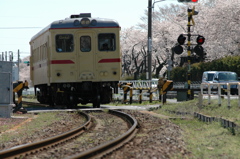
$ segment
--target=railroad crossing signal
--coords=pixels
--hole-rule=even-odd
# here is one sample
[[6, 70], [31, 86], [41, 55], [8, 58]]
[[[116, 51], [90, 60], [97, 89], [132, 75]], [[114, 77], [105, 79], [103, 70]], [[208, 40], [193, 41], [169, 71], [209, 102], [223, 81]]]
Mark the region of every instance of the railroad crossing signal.
[[181, 33], [177, 40], [180, 45], [183, 45], [185, 43], [186, 37], [182, 36], [184, 35], [182, 34]]
[[[204, 53], [204, 50], [202, 46], [201, 45], [205, 42], [205, 38], [203, 36], [194, 34], [191, 34], [191, 26], [194, 26], [195, 24], [193, 17], [194, 15], [198, 15], [198, 11], [195, 11], [195, 7], [191, 8], [193, 9], [188, 8], [187, 13], [188, 11], [188, 17], [187, 30], [187, 34], [180, 34], [177, 40], [178, 41], [178, 45], [174, 46], [173, 50], [176, 54], [180, 55], [183, 51], [183, 47], [180, 45], [184, 45], [186, 38], [187, 40], [187, 45], [186, 43], [187, 48], [187, 52], [188, 56], [187, 57], [188, 66], [187, 79], [187, 85], [188, 89], [187, 93], [188, 99], [192, 99], [192, 92], [190, 87], [191, 83], [191, 71], [190, 73], [191, 65], [191, 53], [194, 51], [199, 57], [200, 61], [203, 61], [205, 58], [206, 53]], [[198, 36], [196, 40], [197, 44], [191, 44], [191, 36]], [[198, 2], [198, 0], [178, 0], [178, 2]], [[193, 49], [193, 45], [195, 46]], [[192, 25], [191, 23], [192, 21]]]
[[195, 3], [199, 1], [197, 0], [179, 0], [177, 1], [183, 3], [194, 2]]
[[[200, 57], [203, 56], [203, 50], [204, 50], [202, 46], [201, 45], [205, 42], [205, 38], [203, 36], [199, 35], [191, 35], [194, 36], [199, 36], [196, 39], [197, 45], [195, 44], [193, 45], [196, 45], [193, 50], [196, 54], [200, 56]], [[183, 47], [180, 45], [184, 45], [186, 40], [186, 37], [182, 34], [180, 34], [177, 40], [178, 41], [178, 45], [174, 47], [174, 52], [179, 55], [182, 54], [183, 50]]]
[[184, 45], [186, 38], [186, 37], [182, 35], [184, 34], [180, 34], [177, 40], [179, 45], [175, 46], [174, 48], [174, 52], [179, 55], [182, 54], [183, 50], [183, 47], [180, 45]]
[[206, 53], [204, 53], [204, 49], [201, 45], [205, 42], [205, 38], [203, 36], [199, 35], [198, 36], [196, 40], [197, 44], [194, 48], [193, 50], [199, 57], [201, 62], [202, 61], [206, 58], [205, 57]]
[[205, 41], [205, 38], [203, 36], [199, 35], [198, 36], [196, 40], [196, 41], [198, 45], [202, 45]]

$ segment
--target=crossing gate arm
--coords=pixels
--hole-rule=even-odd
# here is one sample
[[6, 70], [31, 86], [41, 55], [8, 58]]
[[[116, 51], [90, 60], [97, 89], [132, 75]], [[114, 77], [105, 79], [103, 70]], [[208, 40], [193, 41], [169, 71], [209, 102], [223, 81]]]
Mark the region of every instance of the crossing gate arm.
[[15, 112], [19, 110], [22, 108], [22, 93], [23, 89], [29, 89], [28, 84], [29, 83], [25, 80], [24, 84], [22, 81], [20, 81], [17, 83], [13, 83], [13, 97], [14, 97], [15, 97], [15, 93], [17, 93], [18, 97], [18, 100], [16, 104], [15, 99], [16, 98], [14, 98], [13, 99], [16, 106], [14, 110], [12, 111]]

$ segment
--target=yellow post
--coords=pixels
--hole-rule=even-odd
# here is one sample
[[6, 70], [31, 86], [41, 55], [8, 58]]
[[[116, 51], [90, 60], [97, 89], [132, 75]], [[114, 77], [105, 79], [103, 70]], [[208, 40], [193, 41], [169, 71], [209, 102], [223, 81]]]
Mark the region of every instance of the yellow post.
[[125, 104], [127, 101], [127, 97], [128, 89], [129, 89], [127, 85], [125, 85], [123, 86], [124, 94], [124, 98], [123, 103]]
[[149, 102], [152, 103], [153, 93], [152, 94], [151, 90], [149, 90]]
[[132, 102], [133, 90], [134, 89], [130, 88], [130, 104], [132, 104]]
[[139, 98], [139, 102], [141, 105], [142, 101], [142, 90], [138, 90], [140, 91]]

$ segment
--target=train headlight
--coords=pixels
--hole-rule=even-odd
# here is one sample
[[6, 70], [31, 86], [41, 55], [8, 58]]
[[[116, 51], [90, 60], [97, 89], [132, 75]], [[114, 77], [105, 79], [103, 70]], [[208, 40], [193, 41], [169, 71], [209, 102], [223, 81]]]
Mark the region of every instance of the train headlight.
[[108, 72], [104, 72], [104, 76], [107, 76], [108, 74]]
[[83, 18], [80, 23], [82, 23], [80, 24], [84, 27], [86, 27], [90, 25], [90, 20], [87, 18]]
[[97, 21], [95, 19], [91, 21], [91, 25], [96, 26], [97, 25]]
[[75, 26], [79, 26], [80, 25], [80, 21], [79, 20], [75, 20], [74, 23]]

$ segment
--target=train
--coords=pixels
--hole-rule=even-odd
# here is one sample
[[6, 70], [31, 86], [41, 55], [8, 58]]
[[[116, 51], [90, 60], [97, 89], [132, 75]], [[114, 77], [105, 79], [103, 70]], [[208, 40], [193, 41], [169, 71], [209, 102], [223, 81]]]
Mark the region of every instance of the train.
[[84, 104], [92, 103], [94, 108], [99, 108], [101, 104], [111, 103], [113, 94], [118, 92], [118, 84], [121, 77], [121, 63], [120, 40], [120, 32], [121, 28], [119, 24], [116, 20], [103, 18], [92, 18], [90, 13], [73, 14], [68, 18], [61, 20], [54, 21], [31, 38], [30, 42], [30, 48], [31, 52], [30, 59], [30, 78], [34, 87], [36, 97], [39, 102], [44, 104], [48, 104], [52, 106], [59, 105], [65, 105], [69, 108], [75, 107], [79, 104]]

